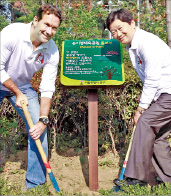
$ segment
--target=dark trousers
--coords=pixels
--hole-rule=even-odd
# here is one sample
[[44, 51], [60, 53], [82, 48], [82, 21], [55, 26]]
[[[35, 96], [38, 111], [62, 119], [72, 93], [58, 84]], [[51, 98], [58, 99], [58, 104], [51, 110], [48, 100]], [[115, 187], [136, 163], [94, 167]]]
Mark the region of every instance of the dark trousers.
[[169, 182], [171, 185], [171, 161], [170, 146], [167, 137], [171, 132], [171, 95], [165, 93], [161, 94], [157, 101], [151, 105], [151, 107], [142, 114], [137, 123], [132, 145], [125, 173], [125, 176], [138, 179], [144, 181], [148, 181], [149, 176], [150, 172], [151, 160], [157, 173], [163, 182]]

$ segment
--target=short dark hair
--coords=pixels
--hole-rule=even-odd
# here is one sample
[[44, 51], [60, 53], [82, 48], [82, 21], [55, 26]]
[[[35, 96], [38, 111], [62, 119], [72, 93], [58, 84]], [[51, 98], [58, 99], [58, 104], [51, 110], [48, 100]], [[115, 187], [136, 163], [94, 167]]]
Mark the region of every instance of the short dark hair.
[[62, 20], [62, 14], [60, 10], [53, 5], [51, 4], [43, 4], [38, 10], [36, 14], [37, 18], [38, 16], [38, 20], [39, 22], [42, 18], [44, 14], [49, 14], [47, 15], [52, 14], [53, 14], [57, 16], [59, 19], [61, 24]]
[[112, 22], [113, 22], [117, 19], [121, 20], [123, 22], [128, 22], [126, 23], [131, 24], [131, 21], [134, 20], [132, 14], [127, 10], [123, 8], [120, 9], [116, 11], [113, 11], [109, 14], [107, 19], [106, 21], [106, 25], [108, 29], [109, 30], [110, 30], [110, 26]]

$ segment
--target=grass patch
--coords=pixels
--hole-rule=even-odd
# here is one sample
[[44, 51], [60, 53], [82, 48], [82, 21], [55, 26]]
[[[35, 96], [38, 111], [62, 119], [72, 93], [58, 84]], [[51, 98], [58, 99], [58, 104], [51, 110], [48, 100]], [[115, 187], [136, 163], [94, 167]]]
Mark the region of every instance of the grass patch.
[[[116, 192], [115, 188], [114, 190], [110, 189], [111, 190], [105, 190], [103, 189], [99, 190], [99, 195], [171, 195], [171, 185], [168, 183], [164, 183], [166, 184], [161, 184], [157, 186], [149, 187], [145, 187], [147, 186], [140, 187], [138, 184], [134, 186], [126, 186], [122, 187], [122, 190]], [[21, 191], [21, 187], [17, 185], [11, 185], [11, 183], [9, 183], [2, 178], [0, 178], [0, 195], [51, 195], [49, 188], [50, 185], [45, 184], [41, 186], [37, 186], [35, 189], [31, 189], [24, 192]], [[81, 192], [72, 194], [70, 193], [65, 192], [61, 190], [61, 192], [60, 193], [56, 193], [56, 195], [83, 195]], [[86, 195], [88, 194], [83, 194]]]
[[17, 185], [13, 185], [5, 180], [1, 177], [0, 178], [0, 195], [51, 195], [51, 194], [49, 190], [49, 185], [45, 184], [41, 186], [38, 186], [34, 189], [30, 189], [26, 191], [23, 192], [21, 189], [21, 186]]
[[104, 189], [99, 190], [100, 195], [171, 195], [171, 185], [168, 183], [164, 183], [166, 184], [161, 184], [157, 186], [149, 187], [144, 186], [140, 187], [138, 184], [134, 186], [128, 185], [130, 186], [123, 186], [122, 189], [120, 189], [117, 193], [115, 189], [111, 190], [112, 189], [108, 190], [104, 190]]

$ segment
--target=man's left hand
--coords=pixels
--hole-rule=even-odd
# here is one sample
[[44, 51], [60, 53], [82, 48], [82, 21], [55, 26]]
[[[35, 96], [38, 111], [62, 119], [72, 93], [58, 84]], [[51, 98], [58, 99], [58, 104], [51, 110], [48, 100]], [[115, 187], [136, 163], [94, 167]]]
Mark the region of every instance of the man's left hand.
[[35, 140], [40, 138], [40, 137], [43, 133], [46, 127], [46, 125], [41, 122], [39, 122], [33, 126], [29, 131], [29, 133], [33, 140], [34, 139]]

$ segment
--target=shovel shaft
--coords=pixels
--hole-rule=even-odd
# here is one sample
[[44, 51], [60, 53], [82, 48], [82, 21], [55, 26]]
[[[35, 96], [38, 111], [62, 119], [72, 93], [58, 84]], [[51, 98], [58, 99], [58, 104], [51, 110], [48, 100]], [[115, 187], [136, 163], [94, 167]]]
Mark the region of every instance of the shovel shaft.
[[[57, 183], [53, 173], [52, 171], [46, 155], [42, 146], [40, 139], [36, 139], [38, 140], [35, 140], [36, 145], [41, 156], [43, 162], [51, 180], [51, 183], [52, 181], [54, 187], [57, 192], [60, 192], [60, 190]], [[31, 129], [34, 125], [31, 118], [30, 114], [28, 110], [28, 108], [25, 102], [26, 101], [21, 101], [21, 105], [25, 116], [28, 124]]]
[[134, 126], [133, 130], [129, 144], [127, 152], [125, 158], [122, 169], [120, 176], [120, 180], [123, 180], [124, 178], [125, 171], [129, 156], [132, 144], [133, 137], [135, 132], [136, 126]]
[[[31, 129], [34, 125], [31, 118], [30, 114], [28, 110], [28, 108], [25, 102], [26, 101], [21, 101], [21, 105], [26, 118], [28, 124]], [[36, 145], [38, 149], [42, 159], [44, 163], [45, 164], [49, 163], [47, 162], [47, 158], [41, 143], [40, 139], [36, 139], [38, 140], [35, 140]], [[51, 170], [50, 168], [46, 168], [47, 170], [48, 173], [52, 171]], [[46, 167], [46, 165], [44, 166]]]

